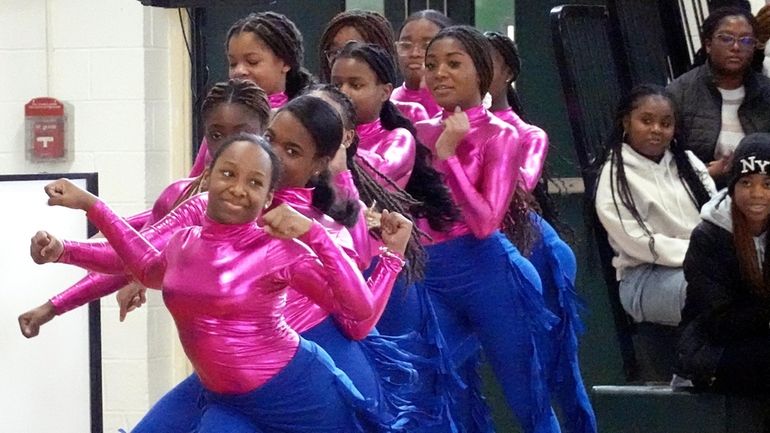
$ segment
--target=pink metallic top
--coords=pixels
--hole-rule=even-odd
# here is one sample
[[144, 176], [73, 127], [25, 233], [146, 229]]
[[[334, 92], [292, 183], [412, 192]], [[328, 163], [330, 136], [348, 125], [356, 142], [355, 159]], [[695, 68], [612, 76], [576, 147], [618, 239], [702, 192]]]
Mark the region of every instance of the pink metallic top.
[[403, 84], [393, 91], [390, 99], [394, 101], [409, 102], [418, 103], [424, 107], [429, 117], [432, 118], [443, 111], [442, 109], [435, 101], [429, 90], [425, 87], [421, 87], [417, 90], [409, 89]]
[[[299, 292], [290, 289], [285, 314], [287, 322], [291, 328], [301, 333], [314, 327], [332, 314], [339, 327], [351, 339], [362, 339], [371, 331], [383, 312], [395, 281], [404, 264], [403, 258], [391, 252], [384, 252], [367, 283], [374, 306], [374, 313], [363, 320], [352, 320], [342, 312], [326, 310]], [[165, 218], [153, 226], [142, 231], [142, 235], [157, 249], [163, 250], [174, 233], [185, 227], [203, 225], [207, 199], [207, 194], [200, 194], [186, 201]], [[65, 247], [59, 262], [73, 264], [84, 267], [92, 271], [110, 274], [123, 272], [125, 265], [106, 242], [90, 243], [64, 241]], [[74, 286], [51, 299], [58, 315], [117, 290], [128, 282], [129, 278], [123, 275], [90, 275]], [[311, 189], [301, 188], [291, 188], [276, 192], [272, 205], [287, 203], [304, 215], [314, 219], [324, 227], [335, 242], [352, 258], [358, 257], [352, 246], [351, 238], [345, 228], [312, 206]], [[108, 287], [91, 287], [94, 283], [103, 284]], [[365, 263], [367, 268], [371, 257]]]
[[423, 106], [415, 102], [399, 101], [395, 100], [391, 100], [391, 101], [401, 113], [405, 117], [410, 120], [413, 124], [430, 118], [427, 112]]
[[549, 143], [548, 136], [545, 131], [536, 126], [526, 123], [509, 107], [507, 110], [491, 112], [496, 116], [513, 126], [519, 133], [521, 145], [526, 153], [524, 163], [521, 168], [521, 179], [527, 191], [532, 192], [539, 181], [547, 156]]
[[[201, 142], [201, 143], [195, 160], [188, 177], [193, 178], [199, 176], [207, 166], [209, 159], [208, 145], [205, 136]], [[288, 96], [283, 92], [273, 94], [268, 96], [268, 102], [271, 109], [276, 110], [284, 106], [288, 101]]]
[[[396, 183], [402, 190], [406, 185], [411, 175], [414, 164], [416, 152], [416, 140], [408, 130], [401, 128], [390, 130], [385, 129], [379, 119], [369, 123], [358, 125], [355, 130], [359, 138], [357, 155], [363, 158], [381, 173]], [[374, 179], [382, 179], [370, 171]], [[363, 168], [370, 170], [364, 163]]]
[[486, 238], [500, 227], [509, 206], [525, 153], [519, 143], [519, 135], [516, 129], [491, 114], [481, 105], [465, 111], [470, 121], [470, 130], [457, 147], [455, 155], [441, 162], [436, 156], [435, 144], [443, 129], [442, 119], [447, 117], [450, 113], [443, 112], [442, 117], [437, 117], [416, 125], [418, 138], [434, 153], [433, 166], [443, 174], [454, 201], [461, 211], [461, 221], [456, 222], [447, 232], [438, 232], [430, 229], [426, 221], [418, 221], [419, 227], [433, 237], [433, 242], [438, 243], [471, 233], [478, 239]]
[[[184, 178], [173, 182], [163, 190], [154, 203], [151, 213], [152, 217], [147, 225], [151, 225], [160, 220], [173, 210], [175, 205], [180, 198], [182, 194], [196, 178]], [[197, 194], [198, 190], [194, 193]]]
[[314, 223], [309, 231], [301, 237], [302, 242], [273, 238], [255, 224], [221, 224], [205, 217], [202, 227], [188, 227], [175, 233], [161, 253], [100, 201], [88, 211], [88, 217], [104, 234], [140, 282], [151, 287], [162, 286], [164, 300], [176, 323], [183, 348], [205, 387], [215, 392], [230, 394], [241, 394], [258, 388], [282, 369], [295, 354], [299, 337], [286, 323], [282, 313], [286, 300], [286, 288], [291, 285], [328, 310], [341, 311], [353, 319], [366, 319], [373, 313], [369, 294], [362, 277], [348, 257], [337, 247], [320, 224]]

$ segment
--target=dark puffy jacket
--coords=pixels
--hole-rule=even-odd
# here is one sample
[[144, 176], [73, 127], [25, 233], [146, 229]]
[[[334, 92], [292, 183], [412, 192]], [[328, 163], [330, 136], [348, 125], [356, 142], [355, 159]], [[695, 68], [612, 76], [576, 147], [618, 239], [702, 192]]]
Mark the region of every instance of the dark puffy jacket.
[[686, 301], [680, 326], [682, 333], [677, 352], [676, 374], [691, 379], [697, 386], [706, 387], [713, 383], [719, 361], [726, 346], [753, 337], [770, 336], [770, 300], [760, 298], [749, 292], [749, 285], [741, 278], [737, 256], [731, 232], [709, 221], [702, 221], [692, 232], [689, 247], [684, 260], [684, 273], [688, 283]]
[[[721, 116], [722, 98], [715, 84], [711, 68], [708, 62], [682, 75], [668, 85], [667, 90], [672, 93], [679, 109], [686, 149], [690, 150], [706, 164], [714, 160], [714, 152], [721, 128]], [[756, 72], [748, 71], [744, 83], [746, 95], [738, 111], [739, 119], [745, 134], [757, 132], [770, 132], [770, 79]]]

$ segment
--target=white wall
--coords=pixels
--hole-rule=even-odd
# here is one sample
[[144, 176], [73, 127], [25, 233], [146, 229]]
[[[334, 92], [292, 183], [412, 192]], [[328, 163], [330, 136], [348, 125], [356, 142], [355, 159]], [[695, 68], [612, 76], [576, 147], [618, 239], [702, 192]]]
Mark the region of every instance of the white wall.
[[[44, 172], [99, 172], [100, 196], [121, 214], [129, 214], [143, 210], [154, 200], [160, 190], [189, 166], [189, 101], [185, 99], [190, 67], [182, 50], [177, 11], [145, 7], [135, 0], [0, 0], [0, 111], [0, 174], [12, 174]], [[125, 323], [119, 323], [114, 297], [104, 298], [102, 305], [104, 431], [113, 432], [120, 428], [130, 429], [151, 404], [176, 381], [180, 371], [173, 327], [159, 296], [152, 296], [147, 306], [131, 314]], [[51, 96], [64, 102], [67, 110], [71, 159], [65, 162], [40, 164], [25, 161], [23, 105], [32, 97]]]

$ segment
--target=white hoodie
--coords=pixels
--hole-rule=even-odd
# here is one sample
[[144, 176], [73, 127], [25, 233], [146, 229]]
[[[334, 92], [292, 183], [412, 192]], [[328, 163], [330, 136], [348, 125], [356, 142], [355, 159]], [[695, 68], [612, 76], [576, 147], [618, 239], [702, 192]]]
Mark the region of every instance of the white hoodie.
[[[653, 263], [670, 267], [681, 267], [688, 247], [691, 232], [700, 221], [699, 213], [679, 175], [672, 153], [667, 149], [661, 160], [657, 163], [636, 152], [630, 145], [623, 143], [621, 149], [627, 181], [639, 214], [652, 234], [657, 261], [648, 247], [650, 238], [622, 203], [617, 191], [613, 202], [610, 175], [611, 162], [606, 162], [600, 175], [595, 205], [598, 216], [609, 236], [609, 242], [616, 254], [612, 261], [618, 281], [622, 279], [625, 268], [647, 263]], [[709, 193], [714, 194], [717, 190], [703, 163], [692, 152], [686, 151], [688, 158]], [[613, 166], [612, 174], [614, 186], [617, 169]]]

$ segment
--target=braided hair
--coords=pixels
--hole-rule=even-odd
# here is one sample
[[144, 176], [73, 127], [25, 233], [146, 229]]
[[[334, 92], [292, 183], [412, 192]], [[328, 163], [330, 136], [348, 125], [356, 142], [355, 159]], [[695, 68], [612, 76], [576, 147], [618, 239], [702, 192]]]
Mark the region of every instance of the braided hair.
[[507, 102], [515, 113], [524, 120], [525, 118], [523, 107], [517, 92], [511, 84], [517, 80], [521, 70], [521, 60], [516, 43], [506, 36], [498, 32], [485, 32], [484, 35], [490, 43], [493, 48], [500, 54], [506, 66], [511, 72], [511, 79], [507, 82], [506, 95]]
[[[276, 116], [284, 111], [292, 114], [305, 128], [313, 139], [316, 149], [315, 158], [333, 158], [339, 148], [343, 135], [343, 126], [341, 118], [337, 112], [329, 103], [318, 97], [309, 95], [302, 95], [292, 100], [276, 112]], [[349, 228], [355, 225], [360, 209], [358, 201], [338, 198], [334, 188], [331, 184], [331, 174], [327, 166], [318, 175], [311, 177], [308, 187], [313, 187], [312, 200], [313, 206], [339, 223]]]
[[246, 32], [252, 33], [263, 42], [279, 58], [287, 64], [290, 68], [286, 76], [285, 92], [288, 98], [292, 99], [300, 93], [313, 82], [313, 77], [303, 66], [304, 57], [303, 38], [295, 24], [284, 15], [270, 11], [253, 13], [235, 22], [228, 31], [225, 46], [227, 52], [227, 44], [233, 36]]
[[363, 38], [363, 42], [371, 43], [379, 46], [386, 50], [393, 58], [397, 56], [394, 41], [394, 32], [390, 22], [381, 13], [355, 9], [342, 12], [334, 16], [324, 30], [320, 40], [319, 54], [320, 80], [324, 82], [329, 82], [331, 77], [331, 62], [327, 56], [330, 51], [334, 38], [341, 29], [347, 27], [353, 27]]
[[[230, 80], [214, 84], [202, 102], [200, 115], [204, 125], [210, 113], [216, 108], [224, 104], [237, 104], [247, 109], [254, 117], [260, 126], [260, 132], [265, 129], [270, 117], [270, 108], [264, 90], [251, 81], [239, 79], [230, 79]], [[186, 187], [175, 202], [173, 206], [174, 208], [192, 196], [200, 192], [201, 188], [202, 173]]]
[[440, 29], [454, 25], [453, 21], [441, 12], [433, 9], [424, 9], [410, 14], [403, 22], [398, 34], [399, 38], [403, 29], [408, 23], [424, 19], [431, 22]]
[[458, 25], [444, 28], [432, 39], [427, 48], [426, 54], [436, 41], [447, 38], [451, 38], [457, 40], [463, 47], [475, 66], [479, 81], [479, 92], [482, 97], [486, 94], [493, 79], [493, 62], [490, 54], [492, 48], [489, 41], [485, 38], [483, 34], [473, 27], [465, 25]]
[[[638, 211], [633, 195], [626, 176], [622, 153], [622, 146], [625, 134], [623, 122], [647, 97], [660, 97], [665, 99], [671, 106], [673, 112], [678, 113], [676, 105], [671, 95], [661, 86], [650, 84], [643, 84], [634, 87], [628, 95], [622, 99], [617, 110], [613, 125], [601, 153], [593, 163], [591, 169], [596, 177], [600, 174], [604, 164], [610, 163], [610, 186], [616, 213], [620, 214], [617, 198], [619, 197], [622, 205], [629, 211], [637, 223], [649, 238], [649, 249], [654, 259], [658, 257], [655, 251], [653, 234]], [[678, 117], [674, 135], [669, 147], [677, 168], [678, 175], [696, 209], [700, 209], [710, 199], [710, 195], [701, 178], [692, 165], [689, 158], [685, 152]], [[614, 175], [615, 181], [611, 182]]]
[[[416, 144], [416, 153], [414, 167], [405, 189], [418, 202], [410, 207], [410, 212], [414, 218], [425, 218], [432, 229], [441, 231], [447, 229], [451, 223], [459, 219], [459, 212], [452, 200], [449, 190], [444, 183], [440, 174], [431, 166], [432, 152], [417, 139], [416, 132], [413, 124], [403, 116], [391, 101], [387, 100], [383, 104], [380, 110], [380, 120], [383, 127], [388, 130], [399, 128], [407, 129], [415, 138]], [[387, 52], [376, 45], [357, 42], [348, 42], [336, 58], [352, 58], [366, 63], [375, 74], [379, 82], [383, 84], [394, 83], [396, 74], [393, 57]]]
[[[361, 200], [368, 205], [376, 204], [377, 210], [387, 209], [401, 214], [410, 218], [409, 208], [418, 202], [406, 192], [398, 187], [388, 179], [389, 183], [394, 189], [389, 191], [376, 181], [372, 177], [359, 163], [365, 164], [374, 174], [382, 179], [387, 179], [386, 176], [367, 163], [364, 159], [357, 155], [358, 138], [357, 135], [346, 151], [346, 161]], [[425, 251], [418, 240], [423, 234], [414, 223], [412, 233], [405, 252], [406, 264], [404, 270], [407, 285], [424, 277], [424, 269], [426, 260]], [[355, 129], [355, 108], [351, 100], [335, 86], [328, 84], [311, 86], [309, 93], [319, 92], [339, 106], [344, 124], [346, 129]]]

